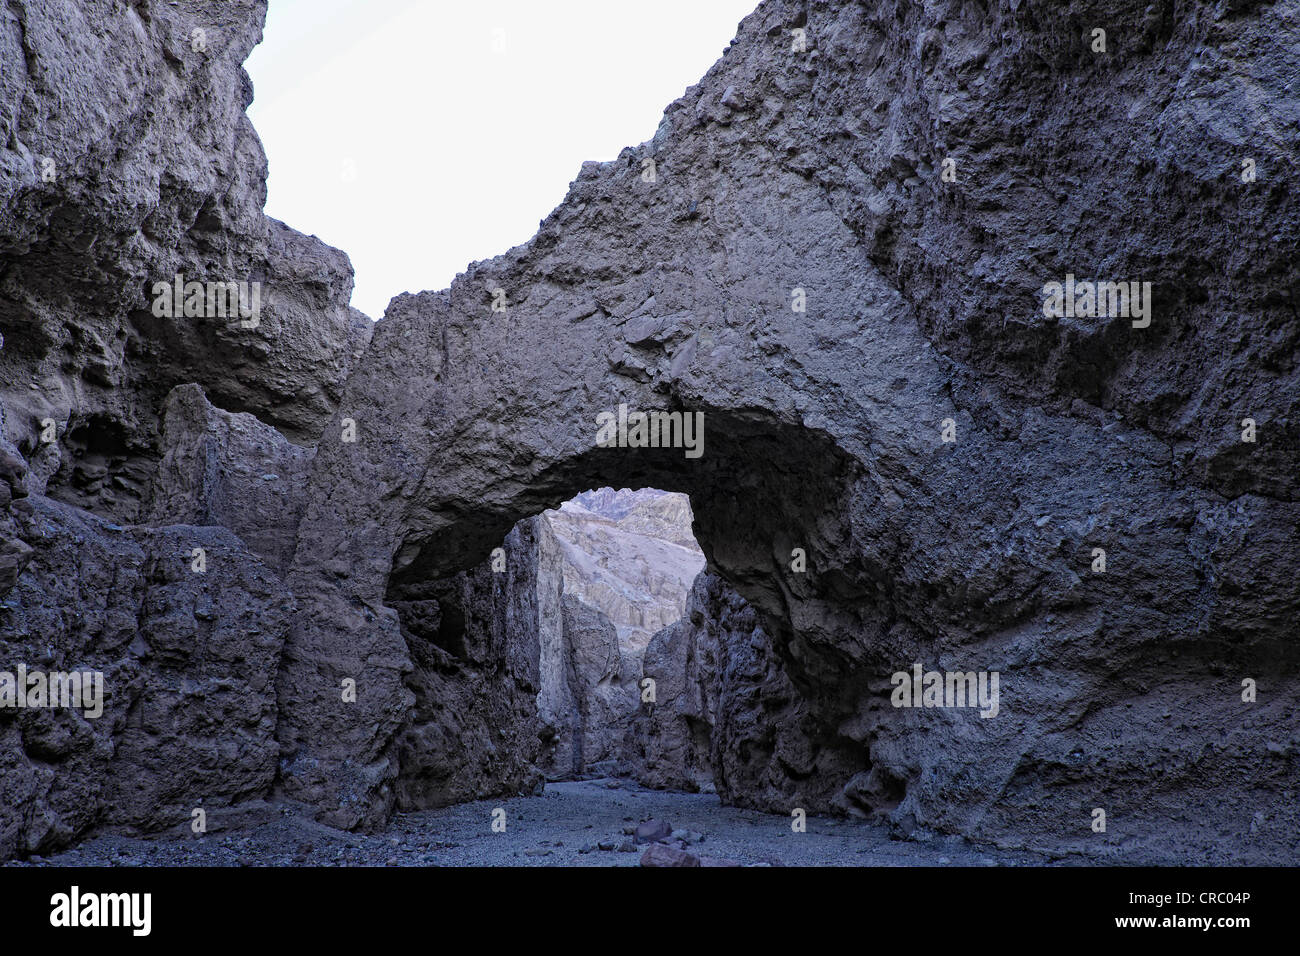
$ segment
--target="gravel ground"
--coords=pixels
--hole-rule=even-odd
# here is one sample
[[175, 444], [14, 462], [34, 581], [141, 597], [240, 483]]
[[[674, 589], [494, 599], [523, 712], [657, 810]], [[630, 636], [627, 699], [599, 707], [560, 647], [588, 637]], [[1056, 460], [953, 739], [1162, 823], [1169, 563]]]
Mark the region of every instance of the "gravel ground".
[[[647, 790], [630, 781], [609, 779], [548, 784], [543, 795], [481, 801], [435, 810], [398, 814], [384, 832], [371, 835], [354, 834], [319, 825], [303, 809], [277, 807], [269, 820], [254, 827], [182, 837], [168, 835], [144, 839], [108, 835], [96, 837], [67, 852], [9, 865], [100, 866], [296, 866], [637, 866], [645, 846], [634, 846], [631, 830], [642, 820], [658, 818], [685, 832], [686, 848], [695, 855], [729, 859], [744, 865], [809, 866], [938, 866], [1043, 865], [1054, 861], [1038, 854], [993, 850], [953, 837], [900, 841], [891, 838], [887, 826], [859, 821], [809, 816], [805, 834], [791, 831], [791, 818], [722, 806], [716, 795]], [[493, 811], [505, 809], [506, 832], [492, 831]]]

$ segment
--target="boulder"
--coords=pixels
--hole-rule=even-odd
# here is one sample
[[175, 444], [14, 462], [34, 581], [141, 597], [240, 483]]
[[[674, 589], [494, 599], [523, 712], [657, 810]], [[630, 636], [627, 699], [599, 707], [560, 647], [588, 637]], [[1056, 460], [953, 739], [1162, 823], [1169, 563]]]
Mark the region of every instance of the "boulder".
[[642, 822], [636, 826], [634, 833], [636, 843], [651, 843], [663, 841], [667, 841], [671, 836], [673, 829], [669, 823], [660, 819], [651, 819]]
[[689, 852], [659, 843], [653, 843], [642, 854], [640, 861], [641, 867], [700, 867], [702, 863], [701, 858]]

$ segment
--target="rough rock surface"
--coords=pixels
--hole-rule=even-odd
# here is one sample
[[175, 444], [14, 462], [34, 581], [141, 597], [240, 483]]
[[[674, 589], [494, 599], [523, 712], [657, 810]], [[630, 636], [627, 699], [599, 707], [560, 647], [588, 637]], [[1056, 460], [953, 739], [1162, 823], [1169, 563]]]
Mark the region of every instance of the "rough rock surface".
[[[165, 528], [125, 527], [48, 499], [33, 495], [13, 507], [21, 536], [33, 549], [29, 564], [0, 604], [0, 659], [10, 672], [20, 661], [33, 671], [101, 671], [104, 691], [103, 715], [87, 719], [79, 709], [0, 709], [0, 856], [59, 848], [99, 824], [143, 830], [184, 826], [198, 807], [210, 813], [270, 792], [277, 766], [275, 674], [293, 606], [275, 574], [227, 529], [177, 526]], [[205, 550], [205, 571], [195, 571], [191, 552], [197, 547]]]
[[165, 405], [162, 447], [166, 449], [153, 484], [146, 521], [154, 525], [185, 524], [228, 527], [271, 566], [283, 573], [293, 556], [306, 481], [314, 451], [292, 444], [274, 428], [245, 413], [232, 414], [212, 406], [196, 384], [174, 388]]
[[[1086, 855], [1294, 862], [1300, 852], [1297, 611], [1300, 607], [1299, 207], [1292, 175], [1300, 132], [1300, 4], [1037, 0], [997, 4], [767, 0], [746, 20], [724, 58], [669, 108], [653, 138], [581, 173], [531, 242], [471, 267], [446, 290], [397, 297], [374, 329], [349, 306], [346, 256], [263, 216], [265, 157], [243, 112], [252, 90], [240, 65], [259, 37], [265, 3], [68, 1], [4, 6], [0, 42], [0, 663], [92, 665], [110, 674], [108, 710], [93, 723], [65, 711], [1, 711], [0, 855], [54, 847], [99, 826], [176, 826], [200, 800], [231, 809], [275, 794], [304, 802], [329, 824], [379, 828], [394, 809], [529, 789], [548, 733], [536, 701], [565, 658], [563, 569], [538, 557], [516, 524], [591, 488], [657, 488], [688, 494], [709, 572], [690, 629], [664, 640], [662, 661], [699, 651], [685, 706], [660, 692], [656, 708], [708, 723], [711, 767], [728, 799], [787, 813], [794, 807], [878, 815], [904, 834], [939, 830], [984, 843]], [[922, 668], [1000, 673], [1000, 710], [892, 707], [892, 674]], [[1070, 277], [1152, 283], [1150, 322], [1045, 314], [1043, 286]], [[259, 322], [156, 315], [152, 287], [179, 274], [197, 281], [262, 283]], [[601, 443], [602, 421], [622, 409], [703, 414], [703, 440], [650, 448]], [[243, 455], [306, 468], [299, 489], [256, 488]], [[241, 496], [271, 509], [264, 527], [252, 526]], [[296, 452], [236, 413], [249, 413], [306, 451]], [[194, 546], [208, 551], [204, 575], [184, 564]], [[512, 533], [504, 572], [491, 554]]]
[[[715, 790], [712, 750], [716, 724], [717, 697], [720, 687], [718, 660], [720, 642], [749, 638], [757, 622], [750, 608], [745, 634], [725, 626], [717, 612], [722, 608], [710, 605], [708, 587], [713, 584], [718, 597], [721, 584], [715, 576], [703, 572], [695, 581], [682, 619], [653, 635], [643, 658], [643, 676], [655, 681], [655, 703], [643, 706], [632, 721], [624, 745], [624, 757], [631, 772], [646, 786], [695, 792]], [[737, 594], [735, 602], [744, 604]]]
[[[819, 807], [859, 813], [857, 806], [836, 804], [843, 783], [868, 769], [866, 753], [837, 733], [834, 727], [819, 726], [820, 715], [790, 682], [787, 664], [759, 621], [758, 613], [718, 576], [703, 572], [694, 583], [683, 619], [654, 635], [644, 658], [644, 676], [655, 680], [659, 703], [642, 709], [627, 737], [625, 755], [629, 767], [642, 783], [654, 788], [717, 791], [726, 803], [785, 813], [793, 807]], [[888, 810], [887, 794], [876, 794], [878, 810]]]
[[[105, 673], [105, 710], [97, 719], [69, 710], [0, 709], [0, 857], [59, 847], [99, 826], [148, 830], [186, 825], [197, 807], [215, 816], [270, 796], [278, 766], [276, 679], [293, 600], [280, 579], [294, 548], [294, 527], [304, 489], [264, 481], [273, 462], [281, 481], [302, 480], [310, 453], [285, 439], [312, 442], [336, 405], [343, 379], [368, 342], [372, 324], [348, 305], [353, 276], [346, 255], [264, 216], [266, 157], [244, 113], [252, 90], [241, 63], [261, 36], [265, 2], [120, 3], [109, 0], [6, 4], [0, 14], [0, 671], [92, 668]], [[187, 281], [260, 283], [260, 307], [252, 328], [230, 314], [166, 318], [155, 314], [154, 286], [181, 273]], [[203, 548], [205, 570], [193, 571], [195, 548]]]
[[[545, 587], [547, 571], [539, 560], [538, 519], [523, 522], [505, 539], [505, 570], [495, 571], [490, 563], [440, 582], [394, 580], [385, 603], [397, 611], [413, 667], [404, 680], [413, 697], [414, 710], [398, 742], [397, 804], [403, 809], [422, 809], [499, 793], [532, 792], [542, 781], [536, 766], [541, 745], [537, 703], [539, 688], [539, 583]], [[361, 697], [372, 692], [363, 676], [358, 682]]]
[[[125, 4], [109, 0], [7, 4], [0, 25], [0, 391], [10, 440], [29, 457], [39, 453], [45, 494], [125, 522], [139, 519], [158, 458], [161, 408], [172, 386], [198, 382], [214, 403], [230, 411], [251, 411], [297, 440], [313, 441], [334, 408], [344, 376], [369, 339], [371, 322], [348, 306], [353, 277], [346, 255], [264, 216], [266, 160], [245, 113], [253, 92], [241, 64], [260, 37], [266, 2]], [[154, 283], [172, 283], [178, 273], [188, 281], [261, 283], [261, 306], [256, 328], [245, 328], [238, 317], [165, 318], [154, 315]], [[41, 438], [46, 420], [55, 422], [55, 441]]]
[[[569, 736], [572, 742], [569, 753], [571, 775], [582, 775], [588, 771], [588, 765], [616, 759], [621, 756], [622, 738], [638, 703], [637, 681], [639, 674], [632, 654], [626, 653], [617, 629], [605, 614], [573, 596], [565, 594], [562, 609], [566, 681], [573, 704], [570, 719], [561, 725], [560, 734]], [[556, 762], [557, 769], [565, 764]]]
[[26, 498], [29, 493], [28, 470], [27, 463], [16, 447], [5, 438], [4, 421], [4, 408], [0, 405], [0, 598], [4, 597], [16, 583], [19, 576], [30, 560], [33, 549], [19, 536], [17, 523], [11, 507], [16, 499]]
[[[1005, 844], [1066, 846], [1082, 852], [1129, 839], [1167, 847], [1228, 841], [1259, 860], [1296, 853], [1295, 642], [1287, 631], [1298, 601], [1295, 313], [1297, 206], [1286, 174], [1297, 132], [1295, 3], [1165, 10], [1131, 2], [970, 7], [885, 1], [871, 4], [764, 2], [702, 82], [669, 107], [655, 137], [606, 164], [588, 164], [532, 242], [469, 268], [448, 290], [397, 297], [348, 383], [337, 414], [359, 422], [361, 440], [345, 444], [331, 425], [320, 444], [290, 584], [303, 601], [286, 650], [281, 741], [301, 756], [284, 790], [375, 825], [388, 813], [394, 746], [404, 720], [403, 645], [396, 626], [358, 614], [381, 599], [391, 575], [435, 579], [478, 564], [515, 522], [593, 486], [648, 486], [689, 493], [708, 565], [754, 607], [810, 720], [862, 755], [863, 771], [817, 787], [861, 812], [886, 812], [903, 830], [928, 826]], [[971, 709], [891, 708], [891, 675], [919, 662], [927, 669], [1000, 672], [1001, 715], [989, 721]], [[1154, 283], [1152, 320], [1046, 318], [1042, 286], [1070, 275]], [[705, 451], [598, 446], [599, 417], [619, 408], [705, 413]], [[374, 688], [365, 707], [341, 716], [320, 705], [337, 672], [365, 667]], [[1109, 53], [1090, 51], [1091, 23], [1110, 24]], [[1257, 443], [1239, 441], [1243, 417], [1262, 422]], [[1246, 153], [1265, 174], [1247, 184], [1239, 176]], [[1265, 690], [1254, 704], [1241, 699], [1246, 678]], [[1106, 833], [1091, 830], [1095, 807], [1110, 815]], [[1092, 571], [1095, 547], [1107, 550], [1107, 571]], [[956, 182], [941, 178], [946, 157], [956, 159]], [[787, 774], [789, 800], [804, 787]]]

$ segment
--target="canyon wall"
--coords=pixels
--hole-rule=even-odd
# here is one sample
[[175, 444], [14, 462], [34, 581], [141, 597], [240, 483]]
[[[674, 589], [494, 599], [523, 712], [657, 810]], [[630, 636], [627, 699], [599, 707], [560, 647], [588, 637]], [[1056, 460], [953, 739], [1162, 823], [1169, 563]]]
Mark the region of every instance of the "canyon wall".
[[[12, 482], [5, 497], [7, 532], [25, 548], [22, 568], [0, 597], [0, 669], [12, 675], [19, 666], [44, 673], [97, 672], [102, 675], [102, 699], [92, 708], [0, 707], [0, 856], [58, 848], [104, 823], [133, 832], [184, 828], [200, 808], [216, 822], [236, 807], [268, 798], [276, 777], [280, 750], [276, 735], [276, 677], [294, 603], [273, 563], [274, 548], [262, 554], [227, 528], [208, 522], [126, 525], [37, 493], [22, 494]], [[260, 460], [250, 453], [258, 442], [222, 444], [210, 456], [214, 471], [278, 469], [289, 442], [250, 416], [230, 416], [208, 406], [196, 388], [190, 387], [191, 408], [199, 420], [227, 427], [232, 420], [263, 443]]]
[[642, 658], [651, 635], [646, 625], [676, 621], [685, 609], [688, 591], [703, 561], [690, 533], [691, 513], [686, 497], [657, 491], [602, 488], [518, 523], [481, 566], [444, 579], [393, 577], [384, 603], [398, 613], [402, 638], [414, 665], [403, 678], [415, 707], [399, 741], [396, 805], [404, 809], [426, 808], [501, 793], [530, 791], [542, 778], [569, 779], [625, 767], [625, 737], [640, 708]]
[[[1280, 859], [1295, 855], [1295, 643], [1289, 632], [1297, 604], [1296, 363], [1297, 208], [1287, 175], [1297, 131], [1295, 3], [1179, 6], [1125, 2], [995, 4], [766, 2], [746, 20], [725, 56], [667, 112], [654, 136], [608, 163], [588, 163], [531, 242], [469, 269], [446, 290], [395, 298], [339, 403], [364, 437], [343, 443], [336, 422], [320, 442], [290, 581], [299, 601], [282, 672], [299, 693], [282, 701], [282, 743], [311, 759], [280, 778], [286, 793], [341, 807], [358, 826], [384, 819], [393, 741], [403, 719], [401, 636], [386, 626], [361, 627], [352, 609], [377, 601], [392, 574], [436, 578], [482, 561], [514, 523], [591, 487], [653, 487], [689, 493], [708, 566], [754, 608], [814, 738], [764, 779], [764, 803], [883, 814], [899, 825], [1063, 852]], [[914, 668], [1000, 674], [1001, 710], [892, 707], [892, 675]], [[602, 443], [601, 424], [622, 407], [704, 416], [703, 449]], [[1148, 316], [1044, 309], [1044, 288], [1074, 278], [1151, 284]], [[364, 669], [376, 689], [364, 712], [323, 708], [312, 691]], [[813, 784], [799, 778], [824, 751], [856, 755]]]
[[692, 514], [687, 497], [648, 489], [639, 490], [602, 488], [580, 494], [559, 509], [545, 511], [540, 518], [552, 534], [538, 543], [554, 544], [562, 572], [562, 620], [557, 627], [544, 622], [541, 630], [558, 630], [563, 636], [555, 645], [557, 680], [544, 684], [538, 705], [554, 729], [556, 748], [544, 761], [550, 775], [557, 777], [618, 769], [624, 756], [624, 739], [641, 705], [642, 660], [653, 634], [683, 616], [691, 584], [705, 563], [691, 533]]
[[[532, 241], [467, 269], [447, 290], [398, 296], [377, 325], [350, 308], [347, 256], [263, 216], [265, 159], [244, 112], [252, 91], [241, 64], [260, 36], [264, 2], [13, 2], [0, 30], [0, 668], [97, 669], [106, 675], [104, 713], [0, 708], [0, 856], [49, 850], [105, 825], [153, 831], [270, 799], [298, 801], [339, 827], [380, 827], [394, 810], [533, 788], [561, 724], [538, 713], [538, 696], [567, 664], [563, 621], [591, 647], [608, 646], [609, 628], [565, 595], [563, 567], [534, 556], [523, 522], [591, 488], [657, 488], [688, 494], [707, 567], [681, 627], [599, 611], [616, 634], [636, 623], [664, 687], [631, 728], [663, 784], [699, 784], [705, 764], [726, 799], [758, 807], [872, 814], [908, 833], [931, 831], [1097, 859], [1294, 862], [1297, 856], [1300, 503], [1298, 496], [1300, 217], [1292, 176], [1300, 133], [1300, 3], [1252, 2], [767, 0], [747, 19], [717, 65], [668, 108], [654, 135], [606, 163], [587, 163]], [[1000, 710], [894, 707], [892, 674], [913, 668], [999, 673]], [[256, 315], [169, 315], [167, 287], [176, 278], [207, 283], [260, 283]], [[1095, 295], [1052, 310], [1043, 289], [1079, 281], [1150, 283], [1149, 313], [1097, 312]], [[618, 410], [675, 412], [703, 429], [653, 447], [600, 435]]]
[[[282, 578], [293, 553], [313, 442], [336, 405], [344, 378], [369, 341], [372, 323], [348, 305], [353, 275], [346, 255], [264, 216], [266, 161], [245, 112], [253, 91], [241, 64], [260, 38], [266, 3], [77, 2], [7, 3], [0, 12], [0, 671], [97, 671], [103, 674], [102, 714], [91, 718], [78, 709], [0, 708], [0, 857], [60, 847], [104, 824], [140, 831], [187, 827], [199, 807], [216, 819], [271, 796], [280, 761], [276, 680], [294, 601]], [[160, 307], [156, 285], [174, 286], [177, 274], [186, 282], [258, 283], [257, 313], [190, 317]]]

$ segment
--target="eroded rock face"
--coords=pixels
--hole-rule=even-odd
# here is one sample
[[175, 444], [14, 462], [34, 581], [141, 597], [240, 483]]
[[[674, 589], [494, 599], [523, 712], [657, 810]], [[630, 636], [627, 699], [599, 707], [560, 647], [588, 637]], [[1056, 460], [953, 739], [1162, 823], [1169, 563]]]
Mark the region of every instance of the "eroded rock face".
[[[723, 59], [667, 111], [655, 137], [607, 164], [587, 164], [533, 242], [471, 268], [447, 290], [395, 299], [339, 404], [362, 432], [354, 444], [325, 429], [290, 581], [304, 602], [290, 636], [281, 702], [283, 742], [300, 755], [285, 790], [380, 821], [404, 714], [402, 641], [396, 627], [364, 620], [395, 575], [443, 576], [481, 563], [515, 522], [593, 486], [649, 486], [689, 493], [708, 565], [754, 608], [820, 745], [862, 755], [852, 777], [800, 782], [815, 760], [794, 745], [762, 784], [815, 808], [838, 805], [979, 839], [1103, 854], [1117, 845], [1198, 854], [1216, 840], [1255, 860], [1294, 854], [1295, 813], [1294, 694], [1242, 701], [1242, 680], [1285, 689], [1299, 665], [1286, 622], [1297, 604], [1296, 316], [1277, 290], [1295, 286], [1297, 209], [1284, 175], [1241, 181], [1243, 121], [1257, 168], [1286, 169], [1295, 132], [1293, 3], [1149, 18], [1140, 4], [1019, 4], [1014, 10], [932, 5], [767, 2], [747, 20]], [[1052, 318], [1043, 314], [1043, 285], [1071, 275], [1153, 283], [1152, 320]], [[1001, 712], [891, 707], [892, 674], [922, 668], [1000, 673]], [[704, 448], [600, 447], [599, 428], [620, 407], [705, 415]], [[340, 673], [365, 671], [374, 691], [364, 710], [336, 714], [318, 703]], [[1086, 24], [1113, 23], [1108, 59], [1090, 51]], [[1243, 567], [1259, 570], [1262, 610], [1236, 588]], [[1268, 424], [1253, 445], [1238, 438], [1246, 416]], [[1092, 833], [1090, 808], [1108, 806], [1109, 831]], [[1082, 109], [1098, 135], [1074, 133]], [[945, 157], [956, 159], [956, 182], [941, 177]], [[490, 309], [500, 288], [508, 311]]]
[[232, 414], [212, 406], [196, 384], [174, 388], [165, 405], [162, 444], [165, 452], [154, 480], [147, 518], [150, 525], [187, 524], [230, 528], [271, 567], [283, 573], [291, 559], [296, 545], [296, 534], [314, 450], [292, 444], [274, 428], [246, 413]]
[[544, 518], [553, 528], [564, 559], [566, 592], [603, 612], [617, 628], [621, 643], [634, 653], [642, 651], [655, 632], [681, 618], [690, 584], [704, 566], [704, 559], [690, 531], [693, 518], [687, 496], [648, 489], [637, 490], [606, 488], [578, 495], [559, 509], [544, 512]]
[[[32, 553], [16, 585], [0, 601], [0, 669], [13, 674], [19, 665], [40, 672], [96, 671], [102, 673], [102, 713], [93, 717], [78, 709], [0, 708], [0, 856], [57, 849], [99, 824], [144, 831], [188, 826], [197, 807], [212, 813], [270, 792], [277, 766], [275, 676], [293, 604], [277, 576], [227, 529], [176, 526], [165, 528], [124, 527], [43, 497], [31, 496], [12, 506], [15, 520]], [[204, 572], [195, 571], [194, 548], [204, 550]]]
[[[0, 18], [0, 672], [89, 668], [104, 673], [104, 712], [96, 718], [65, 709], [0, 709], [0, 857], [57, 848], [100, 825], [144, 831], [187, 825], [198, 807], [215, 818], [270, 796], [278, 768], [276, 679], [294, 599], [281, 580], [293, 551], [309, 447], [332, 413], [344, 377], [369, 340], [370, 322], [348, 305], [353, 276], [346, 255], [263, 216], [265, 157], [244, 112], [252, 93], [241, 63], [261, 36], [265, 2], [120, 3], [103, 0], [8, 4]], [[162, 314], [155, 287], [179, 275], [186, 281], [241, 284], [260, 293], [257, 312], [218, 314], [201, 296], [202, 315]]]
[[642, 783], [656, 788], [717, 791], [727, 803], [782, 813], [796, 807], [857, 811], [837, 800], [843, 783], [868, 769], [867, 751], [822, 722], [822, 713], [790, 682], [791, 667], [762, 626], [757, 611], [719, 577], [706, 571], [695, 580], [683, 619], [655, 634], [645, 654], [644, 676], [655, 680], [657, 702], [654, 707], [643, 707], [625, 743], [629, 767]]
[[[655, 700], [639, 708], [625, 741], [625, 757], [631, 770], [644, 785], [657, 788], [696, 791], [715, 789], [712, 753], [719, 687], [718, 663], [719, 643], [748, 638], [751, 632], [718, 634], [720, 619], [714, 612], [720, 609], [710, 604], [708, 586], [719, 579], [703, 572], [693, 584], [683, 618], [653, 635], [643, 658], [643, 676], [654, 681]], [[749, 624], [756, 623], [751, 609]]]
[[562, 616], [566, 663], [566, 681], [573, 699], [573, 710], [557, 731], [571, 740], [567, 768], [560, 753], [552, 764], [560, 776], [581, 776], [591, 765], [619, 759], [622, 739], [638, 701], [634, 655], [626, 652], [617, 629], [605, 614], [573, 596], [565, 595]]
[[0, 598], [4, 597], [12, 588], [31, 557], [32, 549], [19, 535], [17, 523], [11, 507], [15, 499], [26, 498], [29, 492], [27, 463], [17, 449], [5, 438], [3, 406], [0, 406]]
[[[386, 603], [397, 611], [413, 667], [404, 677], [415, 707], [398, 741], [396, 803], [403, 809], [427, 808], [504, 793], [532, 792], [542, 781], [536, 766], [542, 741], [538, 718], [540, 589], [546, 586], [547, 570], [540, 560], [537, 518], [517, 526], [506, 539], [504, 567], [497, 571], [490, 562], [446, 580], [397, 579], [392, 583]], [[362, 679], [361, 695], [372, 692]]]
[[[353, 277], [346, 255], [264, 216], [266, 161], [245, 111], [253, 93], [242, 63], [260, 37], [266, 2], [127, 4], [107, 0], [10, 5], [0, 26], [0, 331], [0, 390], [10, 439], [29, 459], [39, 455], [43, 494], [125, 522], [141, 520], [161, 450], [159, 438], [163, 402], [171, 387], [196, 381], [220, 408], [252, 412], [298, 441], [312, 442], [334, 408], [342, 381], [370, 335], [370, 322], [348, 306]], [[258, 284], [260, 303], [256, 316], [159, 316], [155, 283], [173, 284], [178, 274], [187, 282]]]
[[[629, 614], [590, 615], [564, 597], [564, 571], [517, 524], [589, 488], [655, 487], [689, 495], [707, 566], [687, 625], [650, 644], [666, 679], [651, 719], [653, 773], [688, 784], [708, 734], [709, 768], [728, 799], [770, 809], [842, 810], [1011, 846], [1167, 859], [1293, 862], [1298, 851], [1295, 614], [1300, 605], [1296, 347], [1300, 214], [1289, 174], [1300, 132], [1300, 12], [1294, 2], [1161, 8], [1130, 1], [995, 5], [767, 1], [745, 21], [725, 57], [668, 109], [654, 137], [605, 164], [587, 164], [533, 241], [469, 269], [447, 290], [398, 297], [374, 331], [348, 304], [347, 257], [262, 216], [265, 159], [243, 112], [251, 91], [240, 64], [260, 35], [262, 2], [146, 4], [70, 0], [8, 6], [0, 35], [0, 661], [103, 668], [109, 693], [104, 716], [1, 710], [0, 855], [59, 845], [99, 824], [155, 829], [182, 823], [200, 798], [222, 807], [280, 792], [344, 827], [380, 826], [392, 810], [531, 788], [551, 729], [580, 699], [546, 695], [577, 633], [591, 668]], [[912, 669], [1000, 674], [1000, 710], [894, 707], [894, 676]], [[263, 284], [258, 319], [157, 315], [153, 289], [174, 277]], [[1149, 316], [1048, 315], [1043, 287], [1072, 278], [1151, 283]], [[681, 415], [651, 448], [608, 424], [657, 409]], [[300, 490], [260, 485], [262, 461], [296, 475]], [[1109, 29], [1106, 52], [1092, 50], [1093, 26]], [[510, 534], [503, 571], [491, 556]], [[184, 563], [201, 546], [206, 572]]]

